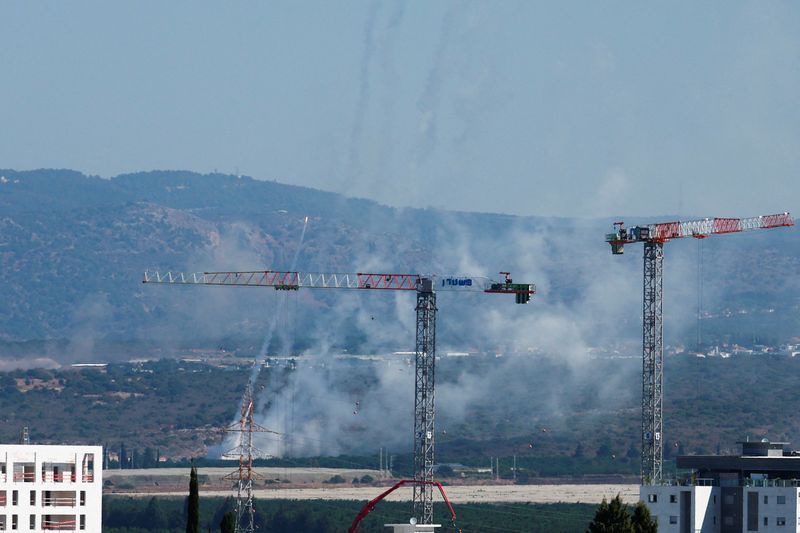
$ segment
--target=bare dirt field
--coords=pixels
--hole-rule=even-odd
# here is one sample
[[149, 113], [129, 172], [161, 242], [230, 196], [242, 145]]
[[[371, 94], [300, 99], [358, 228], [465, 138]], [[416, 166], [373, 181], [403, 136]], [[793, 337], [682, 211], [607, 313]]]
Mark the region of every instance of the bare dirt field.
[[[362, 487], [351, 485], [350, 480], [368, 475], [379, 481], [381, 475], [377, 470], [317, 468], [253, 468], [259, 479], [254, 482], [254, 497], [261, 499], [321, 500], [370, 500], [393, 484], [394, 480], [384, 480]], [[613, 483], [517, 485], [500, 483], [496, 484], [452, 484], [445, 487], [449, 499], [456, 503], [526, 503], [598, 503], [604, 498], [611, 499], [619, 493], [625, 503], [635, 503], [638, 499], [638, 485]], [[183, 468], [136, 470], [106, 470], [103, 474], [105, 484], [104, 493], [138, 497], [158, 495], [179, 497], [187, 495], [189, 471]], [[201, 468], [197, 470], [201, 481], [200, 494], [204, 497], [220, 497], [235, 496], [236, 492], [232, 481], [225, 478], [234, 471], [229, 468]], [[389, 501], [411, 501], [411, 488], [401, 488], [388, 497]], [[348, 481], [344, 484], [328, 484], [324, 483], [336, 474]]]

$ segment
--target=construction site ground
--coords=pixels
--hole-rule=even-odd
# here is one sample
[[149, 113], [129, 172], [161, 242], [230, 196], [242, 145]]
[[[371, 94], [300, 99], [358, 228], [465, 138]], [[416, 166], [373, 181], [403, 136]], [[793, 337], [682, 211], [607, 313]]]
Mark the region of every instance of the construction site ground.
[[[255, 468], [258, 478], [253, 483], [253, 495], [259, 499], [322, 500], [359, 500], [368, 501], [393, 484], [394, 480], [382, 479], [378, 470], [313, 468]], [[638, 499], [639, 486], [635, 484], [601, 483], [578, 483], [516, 484], [509, 482], [447, 480], [446, 493], [454, 503], [598, 503], [604, 498], [611, 499], [619, 493], [625, 503], [635, 503]], [[138, 497], [162, 496], [169, 497], [182, 497], [188, 493], [188, 469], [149, 469], [145, 470], [109, 470], [104, 472], [104, 493]], [[198, 470], [201, 497], [224, 497], [236, 495], [235, 481], [227, 477], [232, 470], [223, 468], [202, 468]], [[402, 488], [388, 497], [387, 501], [407, 501], [411, 499], [411, 488]], [[352, 480], [366, 475], [373, 477], [375, 482], [361, 485], [351, 484]], [[345, 479], [347, 483], [324, 483], [337, 475]]]

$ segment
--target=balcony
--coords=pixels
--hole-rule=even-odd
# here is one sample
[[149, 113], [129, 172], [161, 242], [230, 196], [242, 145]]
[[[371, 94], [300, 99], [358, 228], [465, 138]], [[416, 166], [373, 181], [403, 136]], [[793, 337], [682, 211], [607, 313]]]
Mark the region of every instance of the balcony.
[[77, 503], [76, 492], [72, 491], [45, 491], [42, 501], [43, 506], [48, 507], [75, 507]]
[[77, 531], [77, 523], [74, 516], [64, 515], [65, 516], [46, 515], [42, 523], [42, 529], [48, 531]]
[[729, 479], [718, 480], [711, 478], [682, 478], [678, 479], [665, 479], [659, 484], [663, 486], [713, 486], [736, 487], [777, 487], [781, 488], [788, 487], [800, 488], [800, 479], [758, 479], [744, 478], [740, 480], [735, 478]]
[[716, 480], [712, 478], [674, 478], [670, 479], [664, 479], [656, 485], [665, 486], [717, 486], [718, 484]]
[[82, 482], [86, 483], [90, 483], [94, 482], [94, 470], [95, 458], [93, 453], [84, 454], [81, 464], [81, 476]]
[[756, 479], [744, 478], [742, 484], [743, 486], [748, 487], [800, 487], [800, 480], [796, 479]]
[[58, 483], [67, 482], [75, 482], [77, 477], [75, 473], [70, 472], [66, 472], [44, 471], [42, 474], [42, 481], [47, 482], [54, 482]]
[[44, 482], [54, 483], [75, 482], [77, 479], [77, 467], [76, 463], [46, 462], [41, 464], [41, 480]]
[[35, 472], [31, 471], [15, 471], [13, 477], [13, 482], [31, 482], [31, 483], [35, 482]]

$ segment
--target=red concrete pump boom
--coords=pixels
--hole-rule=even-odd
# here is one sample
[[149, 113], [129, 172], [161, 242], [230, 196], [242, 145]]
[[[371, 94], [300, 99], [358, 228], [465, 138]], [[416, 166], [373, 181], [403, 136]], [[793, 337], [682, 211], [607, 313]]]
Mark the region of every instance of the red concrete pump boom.
[[[451, 514], [451, 520], [455, 529], [456, 514], [445, 492], [443, 487], [439, 482], [433, 481], [428, 481], [409, 479], [405, 479], [398, 482], [365, 505], [356, 517], [348, 530], [348, 533], [357, 533], [359, 529], [360, 524], [367, 515], [372, 512], [377, 504], [390, 494], [399, 488], [407, 484], [418, 485], [430, 485], [438, 488], [446, 505]], [[462, 531], [456, 528], [459, 533]]]

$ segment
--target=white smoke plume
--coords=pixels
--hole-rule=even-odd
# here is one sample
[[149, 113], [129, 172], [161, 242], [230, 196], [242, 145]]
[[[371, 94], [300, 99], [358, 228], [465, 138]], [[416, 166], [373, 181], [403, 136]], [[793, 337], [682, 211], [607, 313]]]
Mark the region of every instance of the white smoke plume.
[[[437, 349], [441, 365], [450, 365], [449, 377], [437, 381], [437, 421], [449, 439], [474, 414], [477, 406], [494, 405], [499, 413], [510, 412], [529, 402], [531, 415], [524, 420], [500, 420], [520, 435], [534, 432], [540, 422], [567, 429], [577, 401], [590, 402], [581, 408], [585, 417], [624, 408], [635, 419], [640, 386], [641, 320], [641, 246], [629, 246], [624, 257], [613, 256], [602, 237], [606, 229], [601, 221], [536, 220], [507, 217], [507, 224], [484, 228], [480, 215], [440, 214], [438, 226], [428, 235], [431, 257], [399, 272], [482, 275], [500, 278], [496, 271], [510, 269], [516, 282], [535, 282], [538, 291], [528, 306], [515, 306], [512, 298], [500, 295], [438, 293]], [[282, 331], [292, 330], [288, 322], [303, 320], [294, 331], [313, 344], [300, 355], [286, 351], [266, 355], [298, 356], [296, 369], [272, 368], [257, 394], [257, 422], [283, 434], [279, 440], [266, 435], [256, 446], [273, 456], [331, 455], [371, 450], [383, 445], [399, 452], [410, 449], [413, 400], [413, 357], [397, 354], [378, 362], [357, 364], [344, 357], [414, 351], [414, 292], [333, 291], [321, 307], [318, 299], [303, 300], [303, 293], [293, 294], [283, 311], [272, 297], [275, 315], [283, 322]], [[668, 245], [665, 263], [665, 332], [667, 344], [694, 328], [695, 247], [677, 243]], [[354, 271], [397, 272], [404, 258], [420, 258], [412, 241], [402, 245], [388, 239], [364, 240], [351, 257]], [[472, 352], [476, 350], [504, 355], [487, 367], [457, 366], [445, 357], [447, 352]], [[529, 376], [554, 365], [562, 369], [563, 382], [540, 391], [527, 390]], [[592, 358], [600, 351], [630, 358], [619, 370], [598, 380]], [[342, 346], [351, 344], [345, 336], [356, 333], [361, 354], [343, 353]]]
[[[467, 296], [439, 293], [438, 352], [474, 350], [476, 343], [500, 351], [530, 351], [531, 355], [502, 360], [489, 373], [462, 373], [453, 381], [441, 381], [437, 387], [437, 411], [444, 427], [457, 427], [475, 404], [488, 402], [508, 385], [525, 386], [511, 378], [530, 372], [546, 358], [568, 366], [575, 382], [591, 379], [585, 369], [592, 349], [610, 343], [635, 348], [641, 331], [635, 318], [620, 323], [619, 316], [636, 317], [640, 305], [639, 261], [615, 264], [604, 242], [594, 245], [572, 227], [551, 224], [532, 231], [523, 225], [512, 226], [495, 239], [474, 236], [447, 216], [441, 231], [448, 239], [447, 251], [437, 253], [436, 262], [449, 273], [485, 275], [507, 266], [492, 264], [501, 257], [508, 259], [509, 243], [520, 254], [512, 260], [515, 280], [536, 282], [540, 292], [528, 306], [516, 306], [508, 297], [489, 295]], [[259, 403], [259, 423], [286, 435], [284, 442], [268, 438], [258, 445], [273, 455], [325, 455], [368, 450], [384, 445], [399, 451], [410, 448], [413, 400], [413, 363], [411, 357], [398, 355], [371, 366], [337, 358], [336, 345], [345, 322], [355, 323], [366, 337], [367, 351], [414, 351], [414, 294], [376, 295], [358, 293], [338, 295], [334, 316], [319, 316], [318, 345], [301, 357], [295, 372], [273, 373]], [[555, 293], [550, 273], [565, 269], [555, 258], [568, 256], [575, 251], [575, 264], [567, 268], [576, 285], [574, 301], [549, 301], [548, 296]], [[631, 399], [622, 384], [636, 377], [622, 373], [600, 385], [598, 403], [608, 399], [613, 406]], [[568, 393], [566, 389], [536, 406], [556, 417]], [[393, 298], [394, 305], [387, 316], [375, 317], [375, 299]], [[383, 265], [392, 258], [372, 255], [354, 259], [369, 267]], [[595, 261], [585, 261], [587, 252], [603, 254]], [[525, 396], [522, 389], [509, 394], [517, 399]]]

